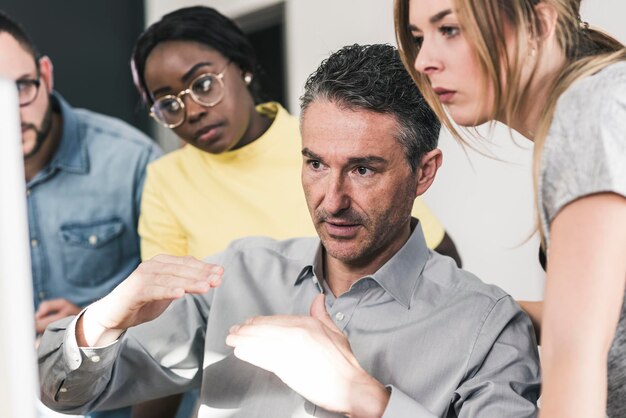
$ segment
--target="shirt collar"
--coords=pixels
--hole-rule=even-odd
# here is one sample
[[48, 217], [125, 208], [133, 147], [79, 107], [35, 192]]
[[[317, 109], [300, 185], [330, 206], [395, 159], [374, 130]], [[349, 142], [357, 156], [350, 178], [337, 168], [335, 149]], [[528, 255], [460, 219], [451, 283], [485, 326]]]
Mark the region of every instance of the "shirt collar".
[[317, 277], [322, 277], [322, 261], [323, 247], [318, 237], [317, 244], [312, 246], [305, 250], [302, 256], [303, 266], [296, 278], [294, 285], [298, 285], [306, 279], [313, 279], [321, 293], [322, 291], [321, 284], [318, 282]]
[[50, 163], [50, 167], [75, 173], [82, 174], [88, 173], [89, 169], [89, 159], [86, 145], [82, 138], [79, 121], [74, 109], [65, 101], [59, 93], [53, 92], [51, 96], [51, 106], [60, 112], [62, 123], [62, 128], [61, 137], [58, 149]]
[[[421, 226], [416, 218], [411, 218], [411, 225], [412, 233], [402, 248], [375, 273], [367, 276], [377, 283], [399, 303], [406, 308], [410, 310], [410, 303], [419, 279], [429, 257], [429, 250], [426, 243]], [[321, 242], [316, 246], [312, 246], [303, 256], [304, 265], [296, 279], [295, 286], [308, 278], [321, 277], [321, 270], [323, 249]]]
[[421, 226], [416, 218], [411, 218], [411, 225], [412, 232], [408, 240], [400, 250], [376, 272], [370, 276], [375, 281], [398, 302], [406, 308], [410, 310], [410, 303], [414, 292], [429, 257], [429, 250], [426, 243]]

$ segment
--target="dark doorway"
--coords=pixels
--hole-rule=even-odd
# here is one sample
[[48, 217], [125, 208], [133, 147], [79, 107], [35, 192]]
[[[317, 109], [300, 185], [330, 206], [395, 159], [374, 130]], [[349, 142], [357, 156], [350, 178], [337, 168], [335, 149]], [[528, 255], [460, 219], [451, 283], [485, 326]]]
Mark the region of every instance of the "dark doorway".
[[284, 45], [285, 18], [284, 9], [284, 2], [280, 4], [259, 10], [236, 19], [236, 21], [249, 38], [256, 52], [262, 71], [260, 75], [264, 94], [264, 100], [279, 101], [284, 107], [288, 107], [286, 91]]

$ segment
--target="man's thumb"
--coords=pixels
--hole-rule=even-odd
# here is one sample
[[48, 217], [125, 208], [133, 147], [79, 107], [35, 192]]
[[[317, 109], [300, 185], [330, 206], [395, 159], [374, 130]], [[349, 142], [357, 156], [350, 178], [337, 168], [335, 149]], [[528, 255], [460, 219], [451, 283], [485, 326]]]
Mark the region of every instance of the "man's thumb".
[[315, 297], [312, 303], [310, 309], [310, 315], [320, 321], [325, 325], [331, 329], [338, 330], [337, 326], [335, 325], [326, 309], [325, 302], [325, 298], [324, 294], [320, 294]]

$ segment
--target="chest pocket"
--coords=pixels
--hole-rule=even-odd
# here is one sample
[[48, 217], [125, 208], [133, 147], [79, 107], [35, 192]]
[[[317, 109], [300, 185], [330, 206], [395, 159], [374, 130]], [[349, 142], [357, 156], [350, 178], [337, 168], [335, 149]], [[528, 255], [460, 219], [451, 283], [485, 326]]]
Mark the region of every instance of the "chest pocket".
[[83, 287], [97, 285], [105, 281], [115, 273], [119, 266], [122, 248], [121, 237], [124, 230], [124, 223], [118, 218], [86, 223], [67, 223], [62, 225], [60, 229], [60, 236], [62, 244], [62, 254], [65, 279], [71, 283]]

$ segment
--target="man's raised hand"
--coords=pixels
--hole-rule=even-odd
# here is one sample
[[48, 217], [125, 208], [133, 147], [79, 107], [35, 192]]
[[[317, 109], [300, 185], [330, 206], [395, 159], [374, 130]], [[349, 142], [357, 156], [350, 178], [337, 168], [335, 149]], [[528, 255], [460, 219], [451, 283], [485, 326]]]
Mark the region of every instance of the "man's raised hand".
[[192, 257], [180, 257], [164, 255], [159, 255], [149, 260], [141, 263], [134, 272], [108, 295], [90, 306], [77, 323], [76, 335], [79, 346], [102, 346], [114, 341], [128, 328], [153, 320], [166, 310], [171, 302], [182, 297], [186, 294], [201, 294], [221, 284], [223, 267], [202, 262]]

